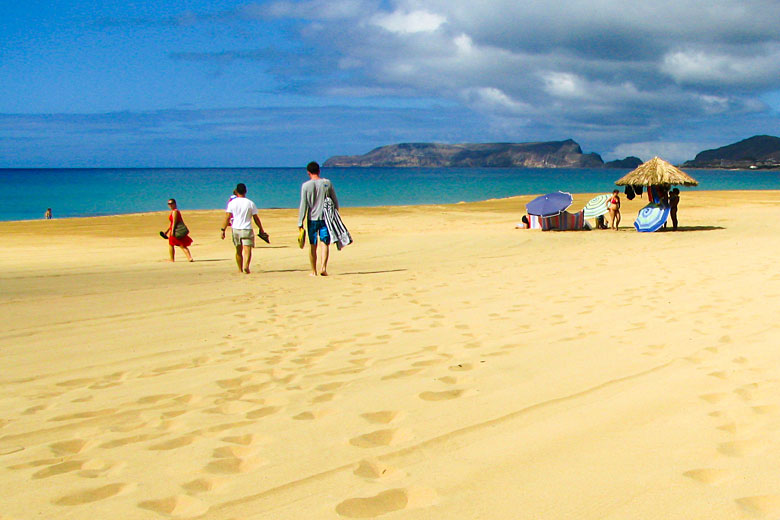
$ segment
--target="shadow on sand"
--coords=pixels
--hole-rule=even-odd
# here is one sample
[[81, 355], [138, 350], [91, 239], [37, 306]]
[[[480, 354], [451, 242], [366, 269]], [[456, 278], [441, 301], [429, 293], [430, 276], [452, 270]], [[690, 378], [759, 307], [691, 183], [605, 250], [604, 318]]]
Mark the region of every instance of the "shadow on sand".
[[676, 231], [669, 227], [663, 230], [663, 228], [657, 231], [664, 232], [682, 232], [703, 231], [707, 231], [722, 230], [727, 228], [719, 226], [679, 226]]
[[[359, 275], [382, 274], [387, 273], [404, 272], [408, 269], [393, 269], [391, 270], [364, 271], [347, 272], [343, 273], [339, 273], [334, 276], [344, 276]], [[333, 276], [335, 275], [330, 275]]]

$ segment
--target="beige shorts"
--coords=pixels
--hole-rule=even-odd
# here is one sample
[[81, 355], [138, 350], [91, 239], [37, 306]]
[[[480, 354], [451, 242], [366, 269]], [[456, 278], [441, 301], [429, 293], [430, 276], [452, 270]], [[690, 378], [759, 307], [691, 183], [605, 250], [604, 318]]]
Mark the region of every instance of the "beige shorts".
[[241, 229], [237, 230], [233, 229], [232, 232], [232, 238], [234, 246], [238, 247], [241, 246], [246, 246], [255, 247], [255, 235], [253, 229]]

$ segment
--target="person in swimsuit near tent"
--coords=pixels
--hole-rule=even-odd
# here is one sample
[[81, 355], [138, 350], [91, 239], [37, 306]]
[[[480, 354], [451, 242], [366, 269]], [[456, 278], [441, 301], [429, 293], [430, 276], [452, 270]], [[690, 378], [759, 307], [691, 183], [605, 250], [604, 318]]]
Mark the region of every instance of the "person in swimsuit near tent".
[[620, 203], [619, 190], [613, 190], [612, 197], [608, 199], [607, 204], [610, 217], [610, 228], [617, 230], [619, 226], [621, 218], [620, 209]]

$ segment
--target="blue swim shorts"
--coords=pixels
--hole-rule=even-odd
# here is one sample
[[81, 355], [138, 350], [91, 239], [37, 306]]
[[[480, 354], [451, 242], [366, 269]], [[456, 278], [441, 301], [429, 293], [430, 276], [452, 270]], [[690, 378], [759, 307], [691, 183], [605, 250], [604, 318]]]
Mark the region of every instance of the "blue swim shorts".
[[325, 244], [330, 244], [330, 237], [324, 220], [312, 220], [308, 222], [308, 228], [309, 242], [313, 245], [317, 243], [317, 238]]

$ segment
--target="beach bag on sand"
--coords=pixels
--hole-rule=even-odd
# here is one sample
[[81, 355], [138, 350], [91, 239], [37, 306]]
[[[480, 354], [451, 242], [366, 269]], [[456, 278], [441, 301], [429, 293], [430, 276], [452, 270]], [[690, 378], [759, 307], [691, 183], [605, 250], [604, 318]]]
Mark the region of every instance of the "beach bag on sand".
[[185, 224], [181, 221], [179, 221], [174, 228], [173, 233], [173, 237], [181, 239], [189, 234], [189, 230]]

